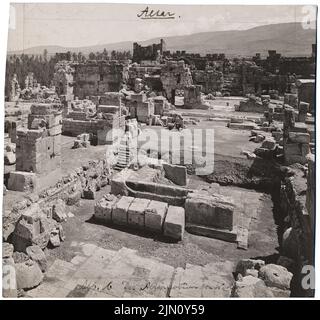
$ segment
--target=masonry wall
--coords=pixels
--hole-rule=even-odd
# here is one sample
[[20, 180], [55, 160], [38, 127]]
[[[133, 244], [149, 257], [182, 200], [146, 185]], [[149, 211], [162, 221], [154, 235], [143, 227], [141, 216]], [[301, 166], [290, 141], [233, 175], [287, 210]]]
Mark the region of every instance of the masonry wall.
[[313, 296], [313, 290], [306, 290], [300, 286], [304, 274], [300, 273], [304, 265], [314, 265], [314, 256], [315, 244], [314, 233], [315, 221], [314, 217], [315, 211], [315, 160], [312, 154], [308, 159], [308, 173], [306, 178], [303, 171], [293, 166], [290, 170], [290, 175], [283, 178], [281, 182], [280, 195], [280, 199], [279, 203], [280, 207], [281, 217], [283, 228], [280, 234], [280, 255], [294, 262], [295, 266], [292, 271], [294, 272], [294, 285], [296, 294], [303, 296]]
[[126, 69], [124, 65], [113, 61], [109, 62], [103, 61], [96, 62], [88, 62], [83, 64], [79, 64], [75, 66], [74, 78], [74, 95], [82, 99], [88, 96], [95, 95], [101, 95], [107, 92], [113, 91], [111, 92], [119, 91], [123, 82], [126, 77]]
[[61, 160], [61, 113], [55, 104], [33, 104], [31, 107], [31, 114], [28, 115], [28, 129], [20, 128], [22, 129], [17, 130], [16, 151], [16, 170], [19, 171], [32, 172], [42, 174], [53, 171], [60, 168]]

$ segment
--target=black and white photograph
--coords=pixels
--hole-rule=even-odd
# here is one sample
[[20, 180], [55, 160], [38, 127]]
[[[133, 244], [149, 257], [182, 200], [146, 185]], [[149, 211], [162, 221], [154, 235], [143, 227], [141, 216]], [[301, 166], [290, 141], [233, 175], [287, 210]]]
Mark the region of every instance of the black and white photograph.
[[[2, 114], [3, 133], [2, 250], [2, 296], [4, 300], [67, 299], [120, 299], [124, 304], [115, 314], [130, 314], [130, 308], [125, 306], [126, 299], [160, 299], [169, 303], [177, 299], [251, 299], [318, 298], [319, 292], [316, 287], [316, 217], [316, 141], [317, 5], [313, 4], [230, 4], [146, 3], [105, 3], [84, 2], [11, 2], [6, 9], [6, 42], [1, 48]], [[202, 306], [182, 307], [185, 315], [205, 313]], [[149, 311], [142, 308], [139, 316], [144, 317]]]

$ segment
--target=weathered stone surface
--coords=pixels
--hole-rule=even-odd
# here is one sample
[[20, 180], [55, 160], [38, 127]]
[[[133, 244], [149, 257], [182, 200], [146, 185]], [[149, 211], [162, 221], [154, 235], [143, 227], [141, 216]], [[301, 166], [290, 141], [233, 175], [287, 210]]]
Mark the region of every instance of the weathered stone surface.
[[82, 197], [85, 199], [95, 199], [96, 195], [96, 184], [94, 183], [92, 183], [83, 190]]
[[32, 245], [37, 245], [42, 249], [46, 248], [49, 242], [50, 237], [50, 233], [48, 232], [44, 232], [40, 234], [32, 239]]
[[37, 286], [41, 283], [43, 279], [43, 275], [41, 270], [37, 263], [31, 260], [26, 261], [28, 262], [18, 263], [15, 265], [17, 282], [17, 289], [29, 289], [33, 288]]
[[66, 201], [66, 204], [70, 206], [73, 205], [77, 204], [80, 201], [82, 192], [80, 191], [82, 190], [77, 190], [75, 191], [69, 195]]
[[283, 255], [293, 259], [297, 258], [299, 254], [298, 250], [299, 246], [299, 239], [296, 231], [290, 227], [284, 232], [282, 237], [281, 252]]
[[147, 208], [150, 202], [150, 200], [141, 198], [135, 198], [131, 204], [128, 210], [128, 224], [132, 226], [140, 228], [144, 228], [145, 224], [145, 211]]
[[282, 266], [277, 265], [273, 264], [267, 264], [269, 265], [262, 266], [259, 271], [259, 278], [263, 279], [268, 287], [275, 287], [281, 289], [286, 290], [290, 289], [290, 284], [293, 274], [287, 271], [287, 269]]
[[56, 247], [60, 246], [60, 236], [59, 231], [60, 230], [56, 229], [52, 231], [51, 231], [49, 240], [50, 244], [54, 247]]
[[122, 196], [122, 197], [115, 205], [113, 209], [112, 216], [112, 220], [115, 224], [126, 225], [128, 222], [128, 210], [131, 204], [134, 199], [133, 197]]
[[5, 150], [5, 151], [10, 152], [16, 153], [14, 152], [16, 152], [16, 148], [15, 144], [11, 143], [7, 144], [6, 143]]
[[3, 242], [2, 247], [2, 258], [10, 258], [12, 257], [14, 248], [13, 245], [7, 242]]
[[164, 163], [163, 166], [163, 168], [165, 172], [165, 177], [172, 181], [176, 184], [178, 185], [185, 186], [187, 183], [187, 171], [185, 166], [175, 165]]
[[265, 265], [265, 262], [262, 260], [247, 259], [243, 259], [239, 261], [236, 267], [235, 273], [236, 271], [237, 275], [239, 273], [243, 276], [245, 276], [247, 268], [248, 269], [253, 269], [258, 270], [263, 266]]
[[310, 143], [310, 135], [308, 133], [298, 132], [289, 132], [289, 138], [290, 142], [295, 143], [306, 143], [306, 144]]
[[259, 147], [261, 148], [256, 148], [254, 152], [257, 156], [265, 159], [271, 159], [273, 155], [273, 150], [268, 150], [270, 149]]
[[276, 142], [274, 138], [268, 137], [270, 138], [266, 138], [263, 142], [261, 147], [269, 150], [274, 150], [276, 146]]
[[283, 132], [281, 131], [274, 131], [273, 130], [272, 135], [277, 143], [278, 142], [282, 139], [280, 138], [283, 138]]
[[11, 152], [5, 152], [4, 157], [4, 164], [7, 165], [12, 165], [16, 163], [16, 157], [15, 153]]
[[244, 277], [240, 280], [235, 282], [232, 295], [233, 297], [246, 298], [268, 297], [273, 297], [272, 291], [266, 285], [263, 280], [260, 279], [250, 275]]
[[186, 223], [186, 230], [190, 233], [194, 234], [213, 238], [218, 239], [229, 242], [238, 242], [238, 238], [237, 227], [232, 230], [225, 229], [221, 229], [209, 226], [209, 227], [202, 225], [194, 224], [190, 223]]
[[295, 261], [292, 259], [285, 256], [280, 256], [277, 261], [277, 265], [280, 265], [284, 267], [289, 271], [292, 272], [292, 269], [293, 271], [295, 265]]
[[251, 122], [247, 122], [245, 123], [229, 123], [228, 126], [230, 129], [250, 130], [257, 129], [257, 125]]
[[40, 235], [41, 231], [40, 213], [41, 212], [37, 211], [38, 205], [34, 204], [27, 209], [21, 216], [21, 218], [17, 224], [13, 234], [12, 242], [14, 246], [16, 251], [25, 251], [26, 247], [31, 245], [33, 240]]
[[60, 199], [58, 199], [52, 208], [52, 218], [56, 220], [58, 222], [62, 222], [67, 220], [67, 209], [64, 201]]
[[152, 200], [149, 204], [147, 209], [145, 211], [145, 227], [148, 229], [160, 232], [162, 231], [163, 225], [168, 208], [168, 203]]
[[169, 206], [166, 217], [164, 223], [164, 235], [171, 238], [178, 240], [182, 240], [183, 238], [185, 226], [185, 210], [181, 207], [173, 206]]
[[247, 269], [245, 272], [244, 276], [253, 276], [258, 278], [258, 270], [254, 269]]
[[261, 134], [257, 134], [254, 139], [253, 141], [256, 143], [260, 143], [264, 141], [265, 140], [265, 136]]
[[29, 258], [27, 254], [23, 252], [15, 251], [12, 256], [15, 263], [21, 263], [25, 262], [29, 260]]
[[201, 225], [207, 226], [211, 226], [217, 228], [231, 230], [233, 229], [233, 216], [234, 206], [233, 202], [231, 198], [220, 195], [212, 195], [207, 192], [203, 191], [200, 192], [196, 191], [188, 194], [185, 204], [186, 216], [186, 222]]
[[291, 291], [289, 290], [284, 290], [274, 287], [269, 287], [269, 289], [270, 289], [272, 293], [275, 298], [289, 298], [291, 294]]
[[95, 204], [94, 211], [94, 217], [105, 221], [112, 221], [112, 211], [114, 206], [119, 199], [115, 196], [111, 194], [108, 194], [105, 196], [99, 201]]
[[58, 224], [54, 219], [41, 216], [40, 221], [41, 229], [41, 233], [49, 233], [53, 230], [58, 226]]
[[244, 155], [248, 158], [247, 159], [251, 160], [256, 158], [257, 157], [256, 154], [253, 153], [249, 151], [245, 150], [243, 150], [242, 153]]
[[302, 156], [302, 145], [297, 143], [287, 143], [285, 144], [284, 145], [284, 151], [286, 156], [296, 155], [301, 156]]
[[9, 190], [18, 191], [33, 191], [36, 187], [36, 176], [34, 173], [30, 172], [12, 171], [9, 176], [8, 184], [8, 188]]
[[34, 245], [26, 248], [26, 252], [30, 258], [32, 260], [36, 262], [39, 266], [42, 272], [45, 272], [47, 269], [47, 261], [46, 257], [44, 253], [40, 247], [36, 245]]

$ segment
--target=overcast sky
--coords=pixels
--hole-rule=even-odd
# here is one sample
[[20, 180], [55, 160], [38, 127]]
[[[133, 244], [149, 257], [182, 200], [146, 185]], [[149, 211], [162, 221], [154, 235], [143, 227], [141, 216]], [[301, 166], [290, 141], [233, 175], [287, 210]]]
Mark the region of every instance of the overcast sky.
[[299, 21], [306, 15], [302, 6], [204, 6], [150, 5], [149, 8], [155, 10], [159, 9], [175, 13], [175, 19], [167, 20], [142, 20], [137, 17], [138, 13], [146, 7], [146, 5], [110, 4], [37, 4], [14, 4], [10, 11], [10, 21], [8, 43], [8, 50], [22, 50], [33, 46], [54, 45], [69, 47], [77, 47], [125, 41], [138, 41], [145, 40], [155, 37], [191, 34], [198, 32], [238, 29], [248, 29], [260, 25]]

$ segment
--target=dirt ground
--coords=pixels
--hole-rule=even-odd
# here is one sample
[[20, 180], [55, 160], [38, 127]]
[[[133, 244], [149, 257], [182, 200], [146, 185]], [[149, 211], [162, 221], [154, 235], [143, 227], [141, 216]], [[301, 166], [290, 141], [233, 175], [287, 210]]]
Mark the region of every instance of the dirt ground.
[[[237, 244], [191, 234], [186, 231], [183, 242], [173, 243], [166, 240], [158, 236], [130, 229], [104, 225], [97, 223], [93, 218], [95, 200], [81, 200], [80, 206], [70, 208], [74, 216], [62, 225], [67, 236], [67, 238], [59, 248], [47, 250], [52, 263], [56, 257], [69, 262], [75, 256], [73, 243], [82, 241], [94, 244], [105, 249], [118, 250], [124, 247], [131, 249], [137, 250], [138, 254], [144, 257], [151, 257], [160, 258], [165, 263], [177, 267], [185, 267], [186, 263], [197, 265], [204, 265], [208, 263], [224, 260], [229, 260], [235, 262], [242, 258], [264, 257], [268, 260], [272, 256], [277, 254], [277, 240], [276, 227], [274, 223], [273, 217], [271, 196], [266, 194], [234, 187], [224, 187], [229, 188], [227, 192], [232, 196], [233, 190], [240, 190], [248, 195], [248, 197], [253, 196], [259, 198], [252, 210], [257, 210], [257, 218], [251, 223], [249, 235], [249, 246], [248, 250], [237, 249]], [[109, 186], [98, 192], [98, 199], [108, 192]], [[202, 186], [206, 183], [201, 182]]]

